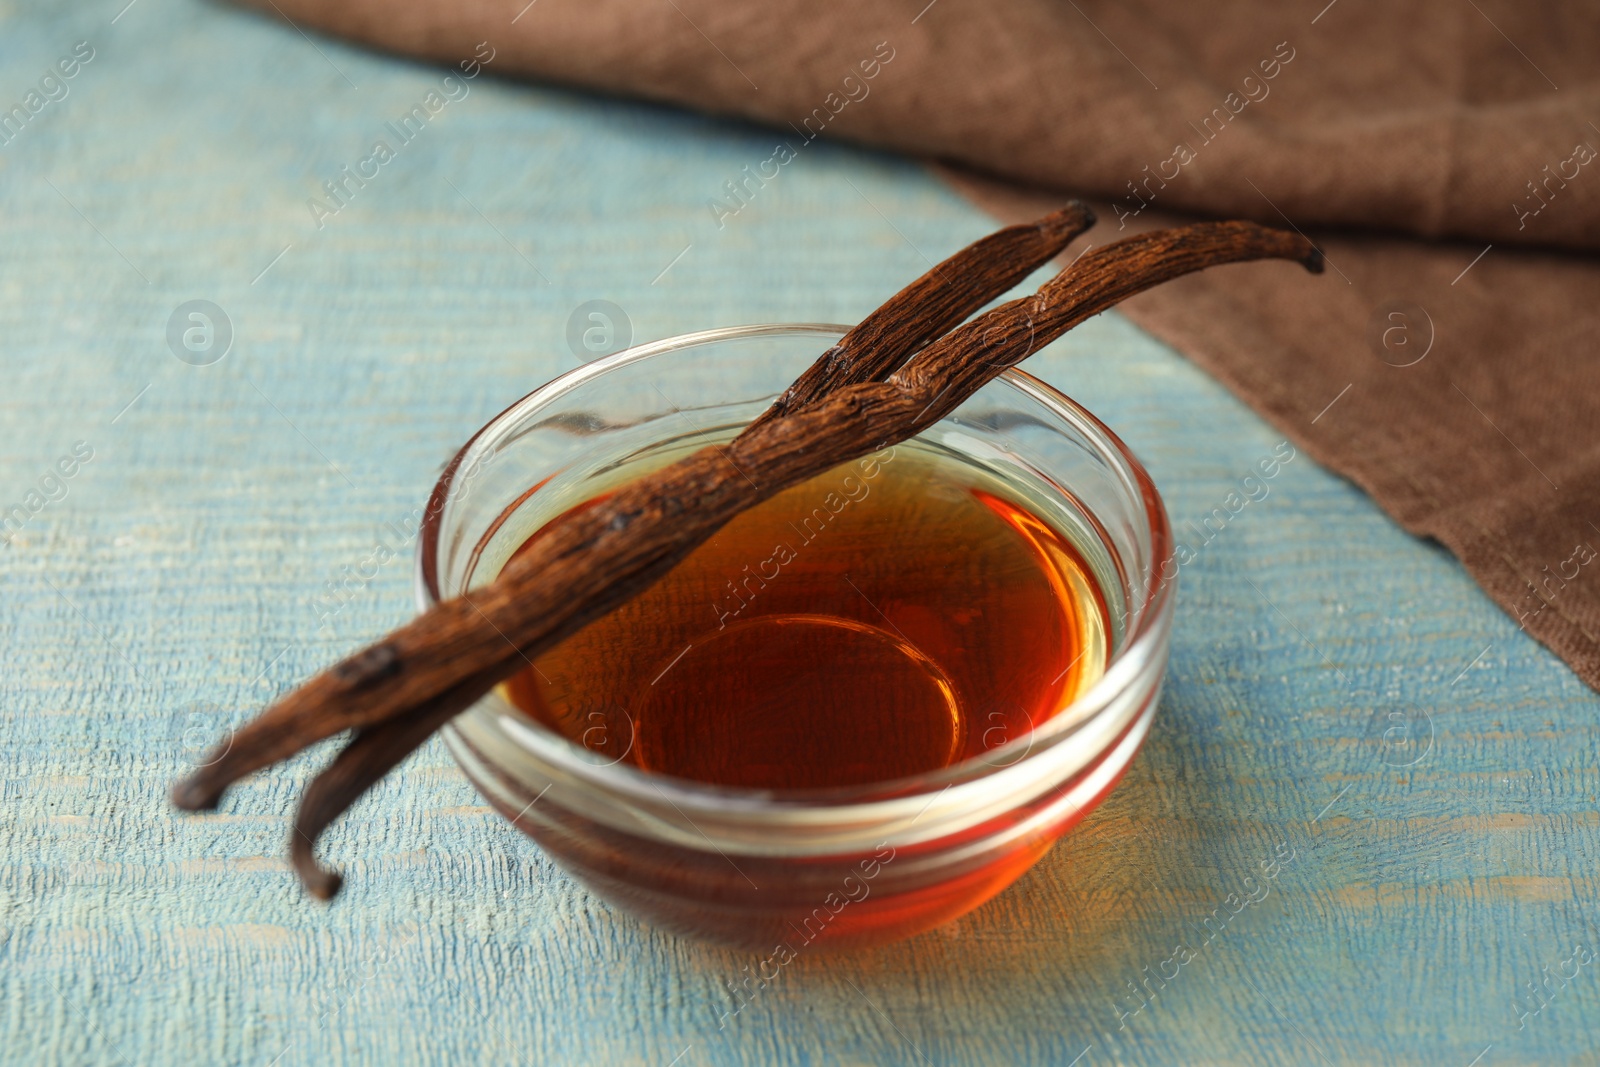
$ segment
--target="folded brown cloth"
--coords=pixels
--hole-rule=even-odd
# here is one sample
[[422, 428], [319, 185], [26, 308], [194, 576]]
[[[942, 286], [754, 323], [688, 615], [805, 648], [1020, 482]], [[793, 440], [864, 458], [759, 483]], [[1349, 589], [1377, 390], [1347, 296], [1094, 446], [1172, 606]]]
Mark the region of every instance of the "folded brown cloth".
[[[1600, 689], [1600, 395], [1591, 363], [1600, 324], [1600, 6], [1591, 1], [1435, 0], [1379, 5], [1352, 0], [1195, 4], [1177, 0], [915, 0], [867, 5], [837, 0], [634, 0], [272, 0], [269, 7], [299, 23], [454, 65], [488, 42], [495, 71], [661, 100], [773, 124], [790, 141], [822, 135], [886, 146], [1037, 189], [1094, 196], [1105, 202], [1094, 242], [1145, 227], [1168, 210], [1245, 218], [1312, 231], [1329, 257], [1326, 278], [1252, 265], [1183, 279], [1124, 305], [1133, 320], [1196, 360], [1322, 463], [1359, 483], [1408, 530], [1444, 542], [1508, 612]], [[957, 176], [960, 187], [1005, 218], [1029, 216], [1055, 197]]]

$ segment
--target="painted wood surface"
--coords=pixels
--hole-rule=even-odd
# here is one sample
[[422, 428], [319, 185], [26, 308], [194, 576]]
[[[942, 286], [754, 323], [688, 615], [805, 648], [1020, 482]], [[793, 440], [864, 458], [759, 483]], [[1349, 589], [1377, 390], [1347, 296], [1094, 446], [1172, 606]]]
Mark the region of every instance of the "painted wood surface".
[[[435, 741], [361, 803], [327, 841], [351, 878], [331, 908], [303, 898], [282, 860], [291, 801], [326, 751], [251, 779], [212, 817], [179, 817], [165, 789], [211, 738], [308, 673], [409, 615], [409, 549], [330, 615], [317, 595], [422, 503], [445, 457], [502, 405], [578, 361], [566, 337], [573, 309], [599, 298], [624, 308], [636, 341], [735, 322], [856, 320], [905, 280], [992, 225], [911, 164], [851, 149], [812, 144], [731, 216], [710, 206], [728, 181], [773, 155], [772, 134], [666, 110], [475, 78], [320, 226], [306, 203], [442, 82], [446, 72], [303, 36], [283, 22], [186, 0], [0, 3], [0, 105], [24, 102], [51, 65], [86, 40], [94, 54], [0, 151], [1, 503], [41, 502], [0, 551], [0, 1060], [25, 1064], [407, 1062], [693, 1064], [1597, 1063], [1600, 1022], [1594, 859], [1599, 839], [1596, 696], [1492, 607], [1444, 552], [1406, 537], [1353, 488], [1297, 457], [1185, 565], [1169, 686], [1151, 739], [1120, 790], [1016, 887], [954, 926], [872, 953], [795, 960], [757, 1001], [719, 1027], [744, 956], [666, 937], [593, 900], [487, 809]], [[1108, 314], [1036, 357], [1031, 368], [1099, 412], [1148, 463], [1180, 528], [1219, 507], [1279, 438], [1179, 356]], [[174, 358], [168, 320], [191, 299], [223, 308], [234, 335], [222, 359]]]

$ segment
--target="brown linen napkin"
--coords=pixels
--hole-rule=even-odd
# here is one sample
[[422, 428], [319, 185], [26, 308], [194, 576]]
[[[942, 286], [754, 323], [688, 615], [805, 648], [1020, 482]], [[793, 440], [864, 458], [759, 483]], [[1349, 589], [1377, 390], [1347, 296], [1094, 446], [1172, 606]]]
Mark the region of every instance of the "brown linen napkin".
[[1600, 327], [1600, 6], [1588, 1], [1435, 0], [1378, 6], [1363, 0], [1191, 4], [1176, 0], [919, 0], [872, 4], [787, 0], [751, 5], [725, 0], [268, 0], [268, 12], [383, 47], [454, 63], [493, 48], [492, 70], [665, 101], [770, 123], [791, 146], [818, 135], [882, 145], [1012, 181], [1012, 187], [946, 170], [963, 191], [1004, 218], [1031, 216], [1069, 191], [1105, 201], [1095, 243], [1152, 225], [1168, 210], [1240, 217], [1315, 231], [1331, 267], [1322, 280], [1257, 264], [1188, 278], [1130, 301], [1128, 315], [1205, 367], [1322, 463], [1356, 481], [1411, 532], [1436, 538], [1456, 553], [1491, 596], [1597, 689], [1600, 677], [1600, 394], [1591, 368]]

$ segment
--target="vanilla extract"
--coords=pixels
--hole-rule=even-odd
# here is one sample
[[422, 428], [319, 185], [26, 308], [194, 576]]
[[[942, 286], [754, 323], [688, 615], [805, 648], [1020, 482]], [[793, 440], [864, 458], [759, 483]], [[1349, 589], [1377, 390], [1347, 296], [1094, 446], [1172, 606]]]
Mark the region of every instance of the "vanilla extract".
[[1062, 709], [1102, 674], [1107, 652], [1107, 607], [1091, 572], [1070, 539], [1007, 490], [1004, 480], [962, 459], [915, 445], [901, 445], [816, 476], [739, 515], [649, 590], [544, 653], [502, 687], [513, 705], [605, 760], [713, 784], [761, 789], [809, 789], [854, 786], [923, 774], [1015, 740]]

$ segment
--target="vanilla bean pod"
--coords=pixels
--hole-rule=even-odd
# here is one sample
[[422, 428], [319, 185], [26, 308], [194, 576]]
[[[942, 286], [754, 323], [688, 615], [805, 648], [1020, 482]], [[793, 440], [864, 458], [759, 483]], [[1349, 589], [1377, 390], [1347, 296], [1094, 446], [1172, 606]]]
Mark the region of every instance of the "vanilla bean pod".
[[[1244, 223], [1205, 224], [1138, 236], [1088, 254], [1032, 296], [1007, 303], [934, 342], [882, 382], [864, 382], [829, 393], [805, 409], [749, 430], [727, 449], [705, 448], [682, 462], [704, 494], [692, 513], [680, 514], [677, 547], [691, 543], [660, 566], [660, 574], [738, 512], [788, 486], [862, 454], [909, 438], [942, 418], [985, 383], [1085, 319], [1146, 288], [1208, 266], [1269, 257], [1297, 260], [1313, 272], [1322, 270], [1321, 254], [1301, 237]], [[325, 898], [338, 890], [339, 877], [317, 865], [313, 848], [320, 833], [362, 793], [437, 729], [499, 680], [583, 625], [540, 620], [523, 644], [470, 679], [420, 701], [379, 725], [369, 722], [307, 790], [297, 815], [293, 854], [295, 866], [309, 890]], [[605, 591], [606, 610], [642, 590], [649, 581], [635, 582], [630, 576], [626, 595]], [[621, 504], [617, 515], [648, 515], [648, 499]]]
[[[955, 253], [893, 296], [849, 332], [810, 367], [744, 433], [782, 414], [796, 410], [835, 389], [859, 382], [877, 380], [900, 365], [934, 336], [941, 335], [982, 305], [999, 296], [1059, 252], [1096, 221], [1093, 212], [1079, 201], [1074, 201], [1032, 223], [1004, 228]], [[224, 789], [245, 774], [293, 754], [310, 742], [304, 735], [273, 728], [283, 719], [281, 702], [225, 743], [204, 767], [173, 790], [175, 805], [191, 811], [214, 807]], [[344, 699], [357, 701], [363, 680], [379, 678], [400, 663], [381, 643], [349, 658], [328, 671], [349, 690]], [[347, 727], [339, 725], [319, 735], [325, 738]]]
[[[1091, 209], [1073, 200], [1067, 206], [1032, 223], [1004, 228], [957, 252], [899, 291], [851, 330], [791, 384], [766, 411], [743, 430], [736, 442], [773, 419], [787, 416], [848, 385], [878, 380], [992, 299], [1000, 295], [1056, 255], [1096, 221]], [[471, 678], [397, 721], [359, 730], [329, 766], [308, 785], [297, 808], [290, 852], [291, 862], [309, 893], [329, 900], [342, 886], [342, 877], [317, 863], [313, 847], [320, 834], [372, 784], [383, 777], [449, 719], [476, 701], [498, 678], [481, 683]]]
[[874, 311], [804, 372], [743, 432], [748, 433], [772, 420], [793, 413], [845, 385], [881, 379], [907, 359], [1052, 258], [1096, 221], [1091, 209], [1074, 200], [1064, 208], [1033, 223], [1007, 227], [974, 243], [932, 268]]
[[329, 766], [314, 778], [302, 795], [296, 811], [290, 849], [290, 862], [307, 891], [321, 900], [331, 899], [342, 887], [342, 877], [317, 863], [314, 848], [323, 831], [364, 793], [448, 721], [475, 702], [500, 679], [498, 670], [469, 678], [404, 717], [358, 730]]

